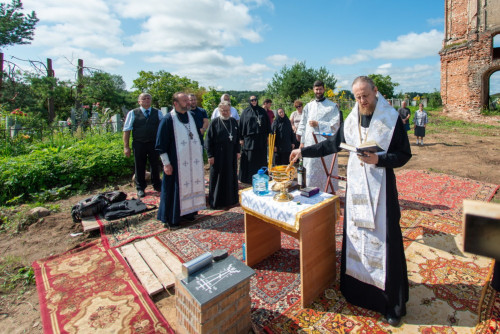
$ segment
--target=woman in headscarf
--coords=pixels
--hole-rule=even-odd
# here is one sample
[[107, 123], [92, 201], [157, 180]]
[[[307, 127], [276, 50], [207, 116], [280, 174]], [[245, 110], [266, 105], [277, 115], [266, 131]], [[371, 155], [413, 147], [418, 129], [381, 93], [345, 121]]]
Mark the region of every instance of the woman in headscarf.
[[295, 134], [294, 134], [291, 123], [289, 119], [282, 108], [279, 108], [277, 111], [278, 117], [276, 117], [272, 125], [271, 131], [276, 134], [275, 140], [274, 155], [274, 165], [287, 165], [289, 162], [289, 157], [291, 152], [294, 147], [295, 149], [294, 140]]
[[241, 153], [239, 177], [240, 182], [250, 184], [252, 183], [252, 176], [261, 168], [267, 166], [267, 144], [271, 126], [270, 122], [265, 110], [259, 106], [256, 96], [251, 96], [249, 101], [250, 105], [241, 113], [239, 130], [241, 149]]

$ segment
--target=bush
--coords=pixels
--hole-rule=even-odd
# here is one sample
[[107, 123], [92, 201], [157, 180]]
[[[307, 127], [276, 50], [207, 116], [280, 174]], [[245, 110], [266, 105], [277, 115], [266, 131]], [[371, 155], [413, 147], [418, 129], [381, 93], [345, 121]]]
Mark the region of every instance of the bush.
[[132, 158], [126, 158], [123, 154], [123, 147], [121, 134], [117, 134], [108, 134], [88, 137], [84, 140], [77, 141], [67, 146], [49, 147], [34, 150], [30, 153], [13, 157], [6, 157], [0, 158], [0, 204], [5, 204], [12, 198], [22, 196], [23, 201], [27, 201], [36, 197], [36, 193], [67, 186], [74, 190], [86, 190], [97, 183], [112, 182], [132, 172], [134, 164]]

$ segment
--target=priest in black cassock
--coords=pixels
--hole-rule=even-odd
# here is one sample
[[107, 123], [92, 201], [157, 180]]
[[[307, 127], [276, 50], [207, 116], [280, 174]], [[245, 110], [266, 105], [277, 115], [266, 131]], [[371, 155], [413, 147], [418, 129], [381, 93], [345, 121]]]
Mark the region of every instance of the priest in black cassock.
[[268, 115], [264, 109], [258, 105], [258, 101], [256, 96], [250, 96], [250, 106], [243, 111], [240, 118], [240, 125], [239, 130], [241, 149], [240, 169], [239, 174], [239, 180], [243, 183], [251, 184], [253, 175], [257, 173], [259, 169], [268, 165], [267, 160], [268, 154], [267, 150], [268, 136], [271, 130], [271, 126]]
[[274, 157], [274, 165], [289, 165], [289, 160], [290, 154], [292, 150], [295, 146], [295, 133], [294, 133], [289, 119], [282, 108], [277, 109], [277, 116], [274, 120], [271, 131], [276, 134], [275, 140]]
[[238, 123], [231, 115], [231, 106], [229, 102], [224, 101], [219, 104], [218, 108], [220, 116], [211, 121], [205, 137], [205, 148], [207, 152], [208, 160], [210, 167], [208, 204], [213, 209], [223, 208], [239, 203], [237, 169], [237, 162], [240, 157], [240, 146], [238, 128]]
[[393, 326], [399, 326], [401, 319], [406, 313], [406, 303], [409, 297], [409, 286], [402, 234], [399, 222], [401, 217], [394, 168], [401, 167], [409, 161], [412, 155], [407, 134], [399, 115], [378, 92], [370, 77], [362, 76], [354, 80], [352, 90], [357, 103], [335, 136], [315, 145], [292, 151], [290, 159], [295, 160], [301, 156], [310, 157], [318, 157], [338, 152], [342, 142], [357, 147], [363, 142], [374, 141], [385, 150], [379, 153], [366, 152], [362, 155], [350, 152], [347, 170], [347, 184], [341, 261], [340, 290], [349, 303], [381, 313], [385, 316], [388, 323]]
[[182, 220], [193, 221], [198, 210], [206, 209], [204, 179], [203, 147], [200, 139], [199, 130], [193, 117], [188, 111], [189, 100], [185, 93], [178, 92], [173, 95], [174, 109], [163, 118], [159, 126], [156, 139], [156, 148], [163, 164], [164, 177], [163, 175], [161, 194], [157, 218], [170, 228], [175, 229], [179, 227]]

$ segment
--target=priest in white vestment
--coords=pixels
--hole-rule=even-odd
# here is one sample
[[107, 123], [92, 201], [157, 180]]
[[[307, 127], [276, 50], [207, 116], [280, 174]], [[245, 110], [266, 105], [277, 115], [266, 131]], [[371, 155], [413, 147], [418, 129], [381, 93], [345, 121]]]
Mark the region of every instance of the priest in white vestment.
[[[315, 144], [314, 133], [327, 133], [333, 136], [340, 127], [342, 116], [337, 104], [325, 98], [324, 95], [325, 90], [323, 81], [318, 80], [314, 82], [313, 88], [316, 98], [307, 104], [302, 112], [302, 118], [298, 126], [296, 133], [300, 138], [301, 147], [307, 147]], [[322, 190], [326, 188], [327, 176], [320, 158], [310, 158], [304, 157], [303, 164], [306, 169], [306, 187], [317, 187]], [[329, 171], [334, 154], [323, 157], [327, 170]], [[338, 174], [338, 165], [336, 160], [332, 172], [333, 176]], [[338, 182], [335, 178], [331, 180], [336, 192], [338, 189]], [[324, 136], [320, 135], [315, 135], [318, 142], [326, 140]]]
[[160, 155], [164, 172], [160, 202], [157, 218], [170, 227], [178, 227], [181, 221], [181, 217], [191, 222], [198, 210], [206, 209], [204, 181], [204, 167], [202, 147], [199, 134], [199, 130], [192, 116], [188, 111], [188, 96], [183, 93], [175, 93], [173, 97], [174, 109], [163, 118], [159, 126], [156, 141], [156, 149]]
[[340, 151], [341, 142], [357, 147], [364, 142], [374, 141], [382, 148], [383, 152], [366, 152], [362, 155], [351, 152], [347, 168], [347, 184], [340, 277], [340, 290], [349, 303], [382, 313], [391, 326], [399, 326], [401, 319], [406, 313], [406, 302], [408, 301], [409, 287], [406, 262], [400, 224], [400, 213], [394, 168], [401, 167], [409, 161], [412, 155], [407, 134], [399, 115], [378, 92], [370, 77], [363, 76], [355, 79], [351, 88], [356, 100], [356, 104], [336, 135], [318, 144], [293, 151], [290, 158], [294, 161], [301, 156], [318, 157]]

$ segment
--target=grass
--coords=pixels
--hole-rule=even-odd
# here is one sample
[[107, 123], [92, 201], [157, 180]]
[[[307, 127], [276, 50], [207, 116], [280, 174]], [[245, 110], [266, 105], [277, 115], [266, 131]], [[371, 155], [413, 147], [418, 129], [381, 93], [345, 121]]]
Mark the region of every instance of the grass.
[[[441, 108], [432, 110], [428, 109], [427, 110], [429, 122], [426, 129], [427, 134], [450, 132], [458, 132], [466, 135], [479, 136], [487, 136], [496, 135], [500, 129], [500, 124], [496, 125], [492, 125], [468, 122], [461, 120], [453, 119], [442, 113]], [[411, 124], [413, 124], [413, 117], [418, 107], [409, 107], [412, 113]], [[412, 129], [409, 133], [413, 133]]]
[[22, 258], [17, 256], [6, 256], [1, 258], [0, 259], [0, 293], [7, 293], [15, 289], [19, 289], [19, 294], [23, 294], [30, 285], [35, 285], [35, 278], [33, 268], [29, 266], [25, 266], [24, 262]]

